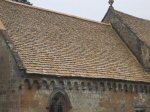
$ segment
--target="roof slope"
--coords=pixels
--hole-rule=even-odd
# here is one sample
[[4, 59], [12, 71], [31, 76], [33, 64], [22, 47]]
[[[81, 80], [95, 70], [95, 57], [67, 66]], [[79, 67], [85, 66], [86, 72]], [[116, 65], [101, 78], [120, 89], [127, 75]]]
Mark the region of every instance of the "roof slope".
[[139, 18], [126, 14], [119, 11], [115, 10], [116, 14], [118, 14], [129, 27], [130, 25], [130, 27], [134, 32], [135, 33], [136, 33], [139, 38], [149, 46], [150, 46], [150, 21], [148, 20], [143, 19]]
[[130, 52], [118, 36], [114, 31], [111, 26], [83, 20], [52, 12], [41, 10], [31, 7], [14, 3], [3, 1], [0, 5], [0, 16], [8, 32], [9, 36], [13, 42], [19, 55], [22, 60], [25, 67], [28, 73], [33, 73], [49, 75], [68, 76], [86, 77], [97, 78], [106, 78], [126, 80], [150, 82], [150, 76], [143, 71], [143, 69], [136, 59]]
[[0, 30], [6, 30], [4, 26], [1, 21], [0, 19]]

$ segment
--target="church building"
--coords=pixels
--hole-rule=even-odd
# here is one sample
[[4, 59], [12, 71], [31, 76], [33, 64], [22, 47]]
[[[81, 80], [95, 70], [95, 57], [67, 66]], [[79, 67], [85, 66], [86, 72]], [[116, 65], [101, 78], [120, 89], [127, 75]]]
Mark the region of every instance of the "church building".
[[150, 112], [150, 21], [133, 16], [116, 10], [113, 6], [113, 0], [108, 1], [110, 5], [107, 12], [101, 22], [92, 21], [69, 15], [35, 7], [28, 0], [0, 0], [0, 112]]

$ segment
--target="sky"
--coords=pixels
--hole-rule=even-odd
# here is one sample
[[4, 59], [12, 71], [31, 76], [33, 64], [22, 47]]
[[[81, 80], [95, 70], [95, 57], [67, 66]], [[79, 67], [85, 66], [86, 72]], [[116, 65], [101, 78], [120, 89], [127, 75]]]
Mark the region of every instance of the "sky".
[[[33, 5], [34, 6], [40, 7], [63, 13], [76, 16], [83, 18], [84, 18], [97, 21], [101, 21], [107, 11], [107, 10], [109, 6], [108, 1], [110, 0], [29, 0]], [[114, 2], [113, 7], [117, 10], [142, 18], [150, 20], [150, 0], [114, 0]]]

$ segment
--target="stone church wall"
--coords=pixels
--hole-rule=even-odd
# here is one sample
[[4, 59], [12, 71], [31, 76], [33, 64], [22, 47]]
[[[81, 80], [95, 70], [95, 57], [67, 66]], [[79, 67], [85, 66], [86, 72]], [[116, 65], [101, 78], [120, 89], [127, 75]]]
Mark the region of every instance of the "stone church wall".
[[150, 102], [150, 86], [149, 84], [118, 81], [102, 79], [93, 80], [95, 79], [83, 79], [55, 78], [49, 78], [45, 79], [41, 78], [30, 78], [28, 79], [24, 79], [22, 82], [22, 94], [21, 99], [22, 97], [21, 108], [21, 112], [49, 112], [49, 105], [51, 102], [50, 98], [53, 92], [56, 91], [55, 88], [60, 88], [67, 93], [69, 100], [70, 98], [71, 107], [69, 111], [67, 112], [135, 112], [136, 107], [139, 106], [139, 108], [143, 108], [147, 109], [146, 112], [149, 112], [150, 106], [149, 108]]
[[19, 74], [15, 61], [12, 56], [9, 48], [6, 44], [6, 40], [4, 38], [4, 31], [0, 31], [0, 112], [19, 112], [19, 101], [20, 103], [19, 96], [19, 80], [18, 76]]

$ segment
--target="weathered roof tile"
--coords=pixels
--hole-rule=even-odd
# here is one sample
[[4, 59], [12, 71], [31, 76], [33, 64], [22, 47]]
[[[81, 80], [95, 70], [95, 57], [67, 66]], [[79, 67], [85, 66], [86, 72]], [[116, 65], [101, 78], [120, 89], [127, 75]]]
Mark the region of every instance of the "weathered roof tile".
[[1, 1], [0, 8], [0, 17], [7, 29], [9, 36], [13, 42], [19, 55], [22, 60], [25, 67], [27, 73], [64, 76], [78, 77], [101, 78], [107, 78], [124, 80], [139, 81], [150, 82], [150, 76], [142, 70], [143, 69], [136, 59], [121, 40], [116, 33], [112, 28], [111, 25], [107, 25], [99, 23], [84, 20], [52, 12], [42, 10], [29, 6], [22, 5], [10, 2]]
[[122, 12], [115, 10], [115, 11], [128, 26], [130, 26], [130, 27], [139, 38], [149, 46], [150, 46], [150, 29], [149, 31], [150, 27], [150, 20], [147, 20], [132, 16], [128, 14], [126, 14]]
[[6, 29], [0, 19], [0, 30], [6, 30]]

